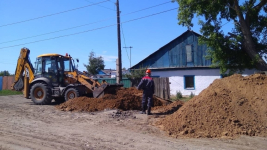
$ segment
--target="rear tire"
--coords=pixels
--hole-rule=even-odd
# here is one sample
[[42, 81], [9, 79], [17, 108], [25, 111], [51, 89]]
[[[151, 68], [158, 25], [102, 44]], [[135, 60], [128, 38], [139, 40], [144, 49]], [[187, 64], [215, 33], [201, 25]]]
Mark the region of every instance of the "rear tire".
[[46, 85], [42, 83], [37, 83], [33, 85], [30, 91], [30, 95], [32, 100], [34, 103], [34, 104], [41, 105], [46, 105], [51, 103], [52, 99], [51, 93], [52, 93], [50, 88]]
[[69, 88], [65, 93], [65, 101], [68, 101], [69, 99], [73, 99], [77, 97], [79, 97], [79, 93], [78, 90], [77, 90], [74, 88]]

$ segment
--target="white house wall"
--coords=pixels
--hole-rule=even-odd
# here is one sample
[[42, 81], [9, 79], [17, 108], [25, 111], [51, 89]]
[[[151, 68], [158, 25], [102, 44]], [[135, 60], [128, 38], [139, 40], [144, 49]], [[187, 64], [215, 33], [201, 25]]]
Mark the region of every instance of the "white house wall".
[[[170, 71], [172, 70], [166, 71], [154, 71], [152, 72], [152, 76], [167, 77], [169, 77], [170, 87], [170, 94], [172, 95], [176, 95], [176, 94], [179, 90], [185, 97], [185, 95], [189, 95], [192, 93], [191, 92], [196, 95], [197, 95], [203, 90], [209, 86], [215, 79], [221, 79], [220, 69], [200, 69], [198, 70], [180, 70]], [[187, 75], [194, 75], [195, 79], [195, 89], [189, 90], [184, 88], [184, 76], [186, 76]], [[254, 70], [246, 70], [243, 74], [243, 76], [246, 76], [254, 73]]]

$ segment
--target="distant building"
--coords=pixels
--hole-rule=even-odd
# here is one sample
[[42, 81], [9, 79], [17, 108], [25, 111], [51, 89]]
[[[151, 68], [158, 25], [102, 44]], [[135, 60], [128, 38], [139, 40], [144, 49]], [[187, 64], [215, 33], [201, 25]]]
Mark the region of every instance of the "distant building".
[[[95, 74], [95, 78], [115, 78], [117, 73], [117, 70], [111, 69], [102, 69], [104, 70], [100, 70], [96, 76]], [[122, 70], [122, 75], [129, 74], [129, 70]]]

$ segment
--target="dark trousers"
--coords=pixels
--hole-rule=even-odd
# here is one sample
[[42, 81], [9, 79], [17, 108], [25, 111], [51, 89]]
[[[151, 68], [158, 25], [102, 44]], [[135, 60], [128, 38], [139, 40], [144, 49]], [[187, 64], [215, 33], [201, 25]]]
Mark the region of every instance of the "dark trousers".
[[152, 107], [154, 105], [153, 98], [153, 93], [149, 93], [143, 92], [142, 105], [143, 108], [146, 109], [146, 107]]

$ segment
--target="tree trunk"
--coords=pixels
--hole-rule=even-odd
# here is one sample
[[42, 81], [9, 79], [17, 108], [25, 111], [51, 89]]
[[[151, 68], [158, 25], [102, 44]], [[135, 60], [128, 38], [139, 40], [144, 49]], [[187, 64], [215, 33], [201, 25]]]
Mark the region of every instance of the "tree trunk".
[[258, 69], [262, 71], [267, 71], [267, 65], [266, 63], [262, 58], [257, 52], [254, 45], [250, 31], [251, 30], [247, 30], [245, 26], [244, 28], [242, 24], [241, 23], [242, 32], [244, 35], [244, 46], [245, 46], [244, 48], [246, 52], [247, 52], [251, 59], [255, 59], [256, 56], [259, 56], [256, 66], [257, 68]]
[[[234, 1], [235, 9], [236, 11], [238, 16], [241, 28], [241, 30], [244, 36], [244, 48], [245, 50], [248, 54], [251, 59], [255, 59], [259, 55], [256, 50], [255, 45], [252, 39], [252, 35], [249, 28], [249, 22], [246, 22], [241, 11], [237, 0]], [[256, 65], [257, 69], [263, 71], [267, 71], [267, 65], [265, 61], [263, 60], [261, 56], [260, 56]], [[247, 15], [249, 15], [248, 13]], [[249, 20], [249, 17], [248, 18]]]

